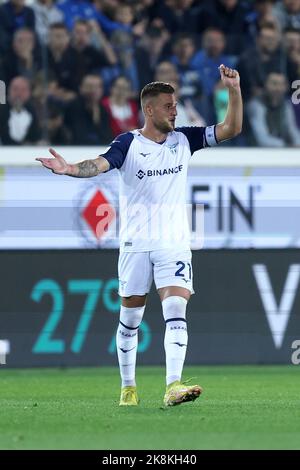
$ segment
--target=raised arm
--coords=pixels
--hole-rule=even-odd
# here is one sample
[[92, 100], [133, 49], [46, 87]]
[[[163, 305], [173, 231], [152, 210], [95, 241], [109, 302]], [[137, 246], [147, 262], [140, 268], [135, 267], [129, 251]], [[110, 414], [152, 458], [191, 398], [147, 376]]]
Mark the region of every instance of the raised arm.
[[216, 125], [216, 137], [218, 142], [220, 142], [237, 136], [242, 131], [243, 113], [243, 106], [240, 85], [240, 78], [238, 73], [236, 70], [226, 67], [222, 64], [219, 68], [222, 82], [229, 91], [229, 101], [226, 115], [224, 121]]
[[74, 164], [69, 164], [64, 160], [62, 156], [57, 153], [54, 149], [50, 148], [49, 151], [54, 158], [36, 158], [36, 160], [41, 162], [43, 166], [51, 170], [54, 174], [66, 175], [81, 178], [86, 178], [95, 176], [108, 170], [110, 165], [106, 159], [101, 156], [95, 159], [87, 160]]

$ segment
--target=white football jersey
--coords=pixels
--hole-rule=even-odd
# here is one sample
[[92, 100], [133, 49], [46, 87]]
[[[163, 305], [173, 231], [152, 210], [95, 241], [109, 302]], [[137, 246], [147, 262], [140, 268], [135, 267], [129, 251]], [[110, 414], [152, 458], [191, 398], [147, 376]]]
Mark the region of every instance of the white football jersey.
[[157, 143], [145, 137], [137, 130], [121, 134], [112, 142], [108, 151], [102, 155], [110, 163], [110, 169], [118, 168], [120, 177], [119, 211], [120, 215], [120, 251], [137, 252], [179, 248], [183, 250], [190, 248], [190, 232], [188, 222], [185, 197], [188, 165], [191, 155], [197, 150], [216, 145], [215, 126], [207, 127], [182, 127], [168, 133], [166, 140], [161, 143]]

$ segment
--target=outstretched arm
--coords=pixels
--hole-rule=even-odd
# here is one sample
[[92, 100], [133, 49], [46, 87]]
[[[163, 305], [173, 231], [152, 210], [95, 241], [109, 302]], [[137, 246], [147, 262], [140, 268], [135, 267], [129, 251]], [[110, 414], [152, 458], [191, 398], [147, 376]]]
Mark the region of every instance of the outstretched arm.
[[54, 149], [50, 148], [49, 151], [54, 158], [36, 158], [36, 160], [41, 162], [43, 166], [51, 170], [56, 174], [65, 175], [82, 178], [92, 177], [104, 172], [108, 170], [110, 166], [107, 160], [101, 156], [95, 159], [91, 160], [87, 160], [74, 164], [69, 164], [64, 160], [62, 156], [57, 153]]
[[216, 137], [219, 142], [232, 138], [238, 135], [242, 131], [243, 111], [243, 106], [240, 85], [240, 78], [238, 73], [236, 70], [226, 67], [222, 64], [219, 68], [222, 82], [229, 91], [229, 101], [226, 115], [224, 121], [216, 125]]

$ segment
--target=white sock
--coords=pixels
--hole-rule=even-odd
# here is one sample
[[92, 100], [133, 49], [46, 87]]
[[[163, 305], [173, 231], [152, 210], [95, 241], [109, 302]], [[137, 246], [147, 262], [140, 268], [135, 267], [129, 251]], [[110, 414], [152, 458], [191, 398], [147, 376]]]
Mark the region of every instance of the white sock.
[[122, 387], [129, 386], [136, 386], [135, 378], [136, 358], [138, 343], [138, 329], [143, 317], [145, 307], [128, 308], [121, 305], [120, 314], [120, 320], [116, 337], [116, 342], [118, 358], [122, 383]]
[[166, 356], [166, 381], [167, 385], [177, 380], [181, 380], [182, 371], [185, 359], [188, 339], [186, 317], [186, 312], [187, 300], [179, 296], [171, 296], [162, 301], [162, 306], [164, 319], [166, 323], [165, 337], [164, 344]]

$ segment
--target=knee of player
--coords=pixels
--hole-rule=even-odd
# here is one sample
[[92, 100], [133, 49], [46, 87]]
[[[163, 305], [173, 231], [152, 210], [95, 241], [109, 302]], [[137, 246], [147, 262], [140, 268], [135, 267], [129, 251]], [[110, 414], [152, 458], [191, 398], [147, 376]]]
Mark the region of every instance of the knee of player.
[[162, 303], [163, 311], [165, 317], [175, 317], [173, 318], [181, 317], [185, 318], [186, 307], [187, 305], [187, 301], [185, 298], [178, 296], [170, 296], [165, 299], [164, 299]]
[[139, 307], [127, 307], [121, 306], [120, 313], [120, 322], [121, 324], [125, 324], [128, 328], [138, 328], [142, 320], [145, 308], [145, 306]]

